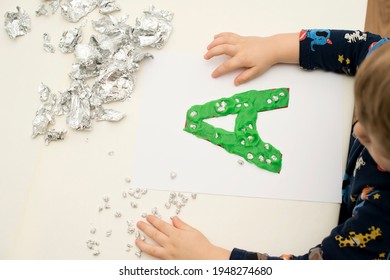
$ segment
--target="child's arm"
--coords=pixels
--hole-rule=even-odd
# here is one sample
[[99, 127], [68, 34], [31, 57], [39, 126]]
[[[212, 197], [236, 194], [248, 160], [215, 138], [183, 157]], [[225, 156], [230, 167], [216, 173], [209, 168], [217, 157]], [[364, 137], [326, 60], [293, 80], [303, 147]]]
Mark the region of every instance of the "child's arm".
[[237, 69], [245, 68], [235, 79], [235, 85], [239, 85], [256, 77], [267, 71], [273, 65], [279, 63], [287, 63], [298, 64], [305, 69], [319, 69], [352, 75], [355, 74], [358, 66], [364, 59], [369, 51], [381, 40], [380, 36], [369, 33], [364, 33], [360, 31], [344, 30], [312, 29], [314, 30], [303, 30], [299, 33], [283, 34], [274, 35], [269, 37], [258, 37], [242, 36], [232, 33], [222, 33], [215, 36], [214, 39], [207, 48], [208, 50], [204, 57], [206, 59], [210, 59], [216, 56], [223, 55], [231, 57], [216, 68], [212, 75], [215, 78]]
[[273, 65], [279, 63], [288, 63], [299, 64], [299, 40], [298, 33], [284, 34], [280, 34], [268, 37], [241, 36], [233, 33], [222, 33], [215, 36], [213, 41], [209, 44], [207, 53], [203, 56], [207, 60], [220, 55], [227, 55], [231, 57], [218, 67], [211, 75], [215, 78], [237, 69], [244, 68], [244, 70], [238, 75], [234, 81], [235, 85], [239, 85], [256, 77], [267, 71]]

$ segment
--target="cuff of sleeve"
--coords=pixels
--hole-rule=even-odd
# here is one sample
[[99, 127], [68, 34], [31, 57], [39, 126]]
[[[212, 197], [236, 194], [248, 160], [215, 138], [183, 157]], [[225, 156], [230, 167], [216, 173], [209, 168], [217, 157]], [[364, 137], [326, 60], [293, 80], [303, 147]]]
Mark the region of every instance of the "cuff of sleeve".
[[308, 40], [306, 40], [305, 41], [308, 30], [302, 30], [301, 29], [299, 39], [300, 37], [299, 52], [299, 65], [304, 69], [311, 70], [312, 68], [311, 62], [310, 59], [311, 57], [309, 52], [310, 50], [310, 45], [308, 42]]
[[231, 253], [229, 259], [230, 260], [258, 260], [257, 253], [249, 252], [241, 249], [235, 248], [234, 248]]

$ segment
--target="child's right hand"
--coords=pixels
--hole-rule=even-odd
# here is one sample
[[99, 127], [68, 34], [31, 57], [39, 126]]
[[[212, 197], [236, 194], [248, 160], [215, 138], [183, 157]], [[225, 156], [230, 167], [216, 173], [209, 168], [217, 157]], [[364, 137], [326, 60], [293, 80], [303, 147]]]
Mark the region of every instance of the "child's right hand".
[[234, 82], [235, 86], [244, 83], [260, 75], [269, 69], [273, 65], [277, 63], [299, 63], [299, 43], [298, 34], [282, 34], [269, 37], [264, 37], [242, 36], [232, 33], [225, 32], [214, 36], [214, 40], [207, 46], [207, 53], [203, 56], [207, 60], [223, 54], [230, 56], [230, 58], [215, 69], [211, 76], [215, 78], [237, 69], [244, 68], [244, 70], [235, 78]]

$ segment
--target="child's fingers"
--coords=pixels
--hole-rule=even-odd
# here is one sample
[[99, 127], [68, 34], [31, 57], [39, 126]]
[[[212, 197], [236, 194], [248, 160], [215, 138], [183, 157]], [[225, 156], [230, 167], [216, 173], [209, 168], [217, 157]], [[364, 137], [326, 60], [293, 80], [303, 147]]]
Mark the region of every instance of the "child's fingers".
[[161, 245], [164, 245], [167, 239], [168, 239], [167, 236], [158, 229], [153, 225], [146, 223], [142, 221], [140, 221], [137, 223], [137, 227], [149, 237], [156, 242]]
[[149, 255], [159, 259], [165, 259], [166, 257], [165, 253], [165, 249], [162, 247], [149, 244], [139, 238], [138, 237], [135, 241], [136, 246], [143, 252]]
[[170, 236], [174, 231], [175, 229], [172, 225], [153, 215], [148, 215], [146, 218], [147, 221], [152, 225], [160, 232], [166, 236]]
[[236, 86], [242, 84], [251, 80], [257, 76], [259, 76], [261, 73], [260, 69], [259, 69], [255, 67], [251, 67], [243, 71], [235, 78], [234, 83]]
[[221, 44], [223, 45], [219, 45], [207, 51], [207, 52], [204, 56], [205, 59], [207, 60], [215, 56], [218, 56], [224, 54], [232, 57], [233, 56], [236, 54], [236, 48], [234, 45], [226, 44]]
[[183, 221], [177, 216], [173, 217], [172, 221], [174, 226], [179, 229], [186, 230], [195, 230], [195, 229]]
[[214, 40], [207, 46], [208, 51], [209, 50], [219, 45], [226, 44], [236, 44], [238, 41], [238, 35], [231, 33], [222, 33], [222, 34], [215, 37], [214, 36]]
[[216, 78], [220, 76], [242, 67], [243, 67], [240, 63], [238, 59], [232, 58], [226, 61], [215, 69], [212, 74], [212, 77]]

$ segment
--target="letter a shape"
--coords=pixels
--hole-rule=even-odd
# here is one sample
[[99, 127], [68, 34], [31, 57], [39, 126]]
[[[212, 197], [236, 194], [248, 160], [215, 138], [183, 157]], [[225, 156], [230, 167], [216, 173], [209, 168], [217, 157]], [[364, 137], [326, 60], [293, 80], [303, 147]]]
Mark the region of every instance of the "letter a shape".
[[[187, 111], [186, 124], [184, 130], [223, 148], [228, 152], [242, 157], [247, 161], [254, 164], [259, 167], [272, 172], [279, 173], [282, 165], [282, 155], [280, 151], [270, 144], [263, 142], [258, 133], [256, 126], [258, 112], [288, 107], [289, 98], [289, 88], [279, 88], [259, 91], [252, 90], [236, 94], [229, 98], [223, 98], [208, 102], [202, 105], [194, 105]], [[230, 132], [220, 128], [216, 128], [203, 120], [216, 117], [226, 116], [230, 114], [237, 114], [235, 125], [234, 132]]]

